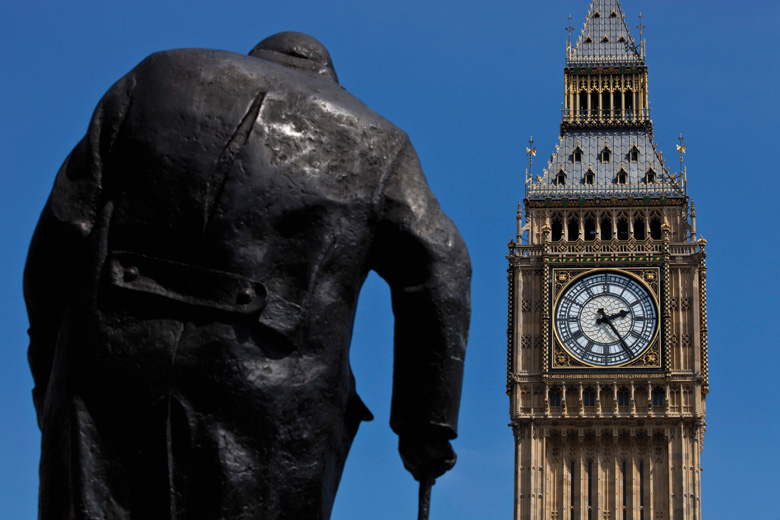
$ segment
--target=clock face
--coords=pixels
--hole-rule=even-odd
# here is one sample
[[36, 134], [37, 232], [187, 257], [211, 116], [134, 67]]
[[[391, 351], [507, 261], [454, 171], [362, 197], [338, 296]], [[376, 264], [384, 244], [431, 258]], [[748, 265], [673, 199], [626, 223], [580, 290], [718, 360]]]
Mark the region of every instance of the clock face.
[[633, 360], [649, 347], [656, 335], [658, 321], [656, 305], [650, 291], [633, 277], [615, 271], [603, 271], [578, 278], [564, 289], [557, 302], [554, 313], [554, 328], [562, 345], [576, 358], [587, 364], [597, 366], [620, 366]]

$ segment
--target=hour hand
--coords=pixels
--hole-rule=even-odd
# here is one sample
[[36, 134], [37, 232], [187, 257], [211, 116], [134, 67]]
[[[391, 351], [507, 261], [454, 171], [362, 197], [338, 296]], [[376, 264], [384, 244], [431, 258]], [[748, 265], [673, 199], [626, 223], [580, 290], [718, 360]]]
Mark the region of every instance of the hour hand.
[[617, 313], [609, 316], [609, 320], [613, 320], [617, 318], [622, 318], [628, 315], [629, 311], [624, 309]]

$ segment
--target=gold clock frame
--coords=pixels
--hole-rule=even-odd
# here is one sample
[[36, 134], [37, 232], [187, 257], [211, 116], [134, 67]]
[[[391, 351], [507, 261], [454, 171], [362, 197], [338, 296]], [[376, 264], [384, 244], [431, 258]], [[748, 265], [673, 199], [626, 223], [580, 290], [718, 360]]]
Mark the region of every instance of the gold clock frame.
[[[550, 337], [550, 370], [587, 370], [662, 369], [662, 308], [660, 302], [660, 297], [662, 293], [661, 272], [660, 267], [630, 267], [624, 268], [601, 267], [597, 268], [551, 268], [550, 283], [552, 295], [552, 305], [550, 309], [550, 322], [549, 326], [552, 330]], [[560, 339], [557, 330], [555, 313], [560, 297], [570, 285], [580, 279], [590, 275], [606, 272], [611, 272], [620, 274], [632, 279], [646, 289], [650, 295], [656, 307], [656, 328], [655, 333], [648, 346], [638, 357], [620, 365], [607, 366], [590, 364], [582, 361], [569, 352]]]

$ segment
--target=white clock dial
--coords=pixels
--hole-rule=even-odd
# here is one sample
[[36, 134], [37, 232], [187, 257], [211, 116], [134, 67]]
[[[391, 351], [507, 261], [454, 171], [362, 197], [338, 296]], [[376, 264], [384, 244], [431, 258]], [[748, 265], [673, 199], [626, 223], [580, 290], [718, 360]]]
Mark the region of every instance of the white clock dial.
[[658, 316], [655, 302], [650, 292], [642, 283], [630, 276], [616, 271], [600, 271], [574, 280], [560, 295], [554, 311], [554, 328], [562, 345], [577, 359], [594, 366], [619, 366], [629, 362], [641, 354], [650, 346], [657, 332]]

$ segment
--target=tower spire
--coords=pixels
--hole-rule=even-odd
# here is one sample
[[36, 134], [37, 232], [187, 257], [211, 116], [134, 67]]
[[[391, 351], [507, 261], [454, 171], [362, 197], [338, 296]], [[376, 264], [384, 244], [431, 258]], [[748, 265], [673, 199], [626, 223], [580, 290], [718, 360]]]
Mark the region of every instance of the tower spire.
[[582, 65], [586, 66], [590, 65], [643, 66], [644, 62], [643, 58], [629, 31], [619, 0], [593, 0], [580, 36], [568, 60], [570, 66]]
[[[526, 193], [531, 200], [565, 194], [585, 199], [608, 196], [631, 197], [659, 196], [681, 198], [685, 197], [685, 172], [682, 166], [679, 180], [670, 174], [654, 144], [648, 89], [648, 71], [639, 48], [631, 36], [619, 0], [592, 0], [579, 40], [570, 48], [564, 71], [564, 97], [560, 129], [561, 141], [538, 182], [526, 182]], [[531, 152], [535, 150], [531, 141], [526, 150], [529, 160], [528, 176], [533, 180]], [[639, 32], [643, 36], [644, 25], [640, 16]], [[566, 30], [571, 31], [571, 20]]]

